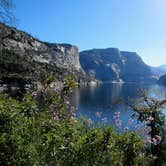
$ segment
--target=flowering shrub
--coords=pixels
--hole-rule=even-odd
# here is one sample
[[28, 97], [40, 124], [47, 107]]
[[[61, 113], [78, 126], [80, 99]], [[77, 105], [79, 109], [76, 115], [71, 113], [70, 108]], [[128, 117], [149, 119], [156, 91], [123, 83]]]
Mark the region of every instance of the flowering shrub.
[[[145, 91], [141, 91], [141, 104], [137, 105], [135, 105], [127, 104], [135, 111], [133, 115], [133, 116], [137, 116], [138, 120], [138, 122], [144, 123], [145, 125], [144, 129], [140, 129], [140, 130], [144, 130], [145, 142], [146, 143], [148, 144], [148, 148], [149, 154], [154, 156], [153, 166], [154, 165], [159, 165], [166, 164], [166, 130], [165, 117], [162, 111], [163, 111], [162, 107], [166, 104], [166, 100], [159, 100], [152, 98], [148, 98]], [[138, 129], [139, 129], [138, 125], [137, 128]]]
[[[149, 165], [149, 163], [154, 157], [150, 157], [152, 153], [147, 155], [146, 150], [146, 146], [144, 146], [144, 141], [139, 134], [133, 131], [129, 131], [127, 130], [121, 133], [115, 132], [111, 126], [105, 125], [101, 127], [93, 125], [93, 121], [90, 119], [77, 119], [75, 115], [74, 108], [70, 108], [67, 101], [67, 93], [69, 89], [67, 83], [62, 96], [57, 95], [57, 93], [46, 86], [39, 92], [31, 92], [29, 86], [26, 86], [27, 92], [21, 100], [14, 99], [6, 95], [0, 95], [0, 161], [0, 165], [37, 165], [76, 166], [87, 166], [91, 165], [96, 166], [113, 165], [126, 165], [130, 166], [145, 165]], [[150, 136], [150, 140], [157, 145], [163, 143], [163, 138], [157, 131], [152, 140]], [[120, 126], [119, 117], [119, 113], [116, 113], [114, 118], [119, 128]], [[146, 120], [150, 120], [150, 124], [155, 121], [155, 117], [153, 120], [150, 116], [145, 116]], [[107, 119], [103, 118], [103, 123], [106, 123]], [[97, 113], [96, 116], [100, 117], [101, 113]], [[132, 120], [129, 120], [129, 126]]]

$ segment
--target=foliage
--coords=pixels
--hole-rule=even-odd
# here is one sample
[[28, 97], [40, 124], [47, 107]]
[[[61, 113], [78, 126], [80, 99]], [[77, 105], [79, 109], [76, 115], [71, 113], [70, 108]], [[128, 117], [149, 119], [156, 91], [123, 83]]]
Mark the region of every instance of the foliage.
[[141, 97], [140, 95], [141, 102], [140, 100], [141, 103], [135, 105], [127, 104], [135, 111], [133, 115], [134, 117], [137, 116], [138, 120], [138, 122], [144, 123], [145, 125], [148, 129], [148, 131], [145, 136], [146, 137], [146, 143], [150, 144], [149, 145], [147, 148], [147, 152], [154, 157], [153, 165], [159, 165], [166, 164], [166, 130], [165, 117], [163, 113], [163, 108], [166, 103], [166, 100], [158, 100], [154, 98], [147, 97], [147, 95], [145, 91], [141, 91]]
[[[144, 148], [144, 144], [142, 138], [134, 132], [130, 132], [118, 133], [114, 131], [112, 127], [104, 126], [106, 127], [90, 127], [87, 125], [87, 120], [76, 119], [75, 114], [70, 110], [68, 105], [66, 102], [66, 95], [73, 83], [72, 79], [70, 77], [65, 79], [66, 82], [63, 91], [67, 91], [61, 96], [57, 95], [55, 91], [53, 91], [47, 86], [39, 93], [34, 95], [34, 92], [28, 91], [21, 100], [19, 100], [12, 98], [7, 95], [0, 95], [0, 143], [1, 147], [0, 154], [0, 165], [59, 165], [68, 166], [73, 165], [82, 166], [95, 165], [99, 166], [106, 165], [143, 165], [146, 160], [143, 152]], [[40, 105], [39, 99], [42, 100], [42, 108]], [[51, 78], [44, 82], [48, 84]], [[132, 159], [129, 157], [132, 156]]]
[[[63, 80], [63, 87], [61, 91], [53, 90], [50, 85], [51, 82], [55, 81], [55, 77], [52, 74], [45, 76], [44, 73], [41, 79], [42, 86], [39, 92], [32, 85], [25, 85], [26, 92], [22, 98], [13, 98], [6, 94], [0, 94], [0, 144], [1, 148], [0, 153], [0, 165], [32, 165], [79, 166], [87, 166], [92, 165], [96, 166], [125, 165], [131, 166], [144, 165], [158, 165], [165, 164], [166, 145], [165, 134], [164, 117], [161, 111], [161, 106], [166, 102], [152, 99], [146, 97], [144, 92], [142, 98], [144, 102], [138, 105], [130, 105], [136, 112], [138, 116], [138, 120], [146, 124], [146, 126], [150, 128], [148, 135], [150, 135], [150, 146], [145, 146], [145, 142], [137, 132], [125, 130], [120, 133], [115, 131], [111, 126], [95, 126], [90, 119], [76, 118], [74, 110], [71, 109], [68, 100], [68, 95], [75, 83], [71, 76], [66, 76]], [[119, 113], [116, 113], [115, 120], [119, 127], [121, 123], [119, 117]], [[97, 113], [98, 118], [101, 113]]]

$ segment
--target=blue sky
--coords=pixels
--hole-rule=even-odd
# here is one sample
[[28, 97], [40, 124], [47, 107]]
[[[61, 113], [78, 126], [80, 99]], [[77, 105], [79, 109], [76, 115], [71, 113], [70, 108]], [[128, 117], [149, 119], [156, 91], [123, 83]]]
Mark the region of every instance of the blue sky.
[[137, 52], [147, 64], [158, 66], [156, 65], [166, 64], [166, 0], [13, 0], [16, 7], [14, 13], [18, 20], [17, 24], [17, 28], [23, 30], [44, 41], [62, 43], [70, 43], [78, 46], [80, 50], [83, 50], [95, 48], [99, 48], [116, 47], [122, 50]]

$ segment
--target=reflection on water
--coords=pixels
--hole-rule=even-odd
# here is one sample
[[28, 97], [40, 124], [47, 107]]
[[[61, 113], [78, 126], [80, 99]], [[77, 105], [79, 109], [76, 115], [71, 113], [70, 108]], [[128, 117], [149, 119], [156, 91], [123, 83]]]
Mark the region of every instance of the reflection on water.
[[[147, 92], [148, 96], [160, 98], [166, 98], [166, 87], [160, 86], [155, 84], [155, 85], [133, 84], [118, 84], [113, 83], [115, 84], [99, 84], [101, 85], [83, 87], [75, 89], [72, 95], [71, 96], [71, 105], [75, 106], [77, 109], [77, 114], [78, 116], [82, 115], [88, 118], [94, 119], [92, 120], [96, 122], [101, 122], [101, 119], [106, 117], [109, 125], [113, 123], [113, 117], [115, 112], [120, 112], [120, 117], [123, 121], [123, 125], [124, 127], [130, 117], [132, 111], [123, 104], [119, 102], [121, 98], [124, 101], [130, 99], [134, 99], [138, 98], [140, 89], [145, 89]], [[95, 113], [97, 112], [102, 112], [101, 117], [100, 119], [96, 117]]]

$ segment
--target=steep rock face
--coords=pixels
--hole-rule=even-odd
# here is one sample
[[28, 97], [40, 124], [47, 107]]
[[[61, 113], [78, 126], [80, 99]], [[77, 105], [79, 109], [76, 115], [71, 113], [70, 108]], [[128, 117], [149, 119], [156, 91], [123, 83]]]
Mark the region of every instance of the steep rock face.
[[125, 61], [124, 66], [124, 70], [122, 76], [123, 80], [126, 82], [151, 82], [157, 80], [154, 77], [153, 73], [151, 71], [150, 67], [144, 63], [140, 56], [136, 53], [135, 52], [131, 52], [121, 51], [121, 55], [124, 57]]
[[74, 46], [67, 44], [57, 44], [49, 43], [45, 43], [45, 44], [49, 49], [49, 54], [47, 56], [48, 60], [49, 58], [49, 63], [54, 63], [58, 66], [62, 68], [67, 68], [68, 70], [72, 70], [81, 71], [82, 69], [79, 60], [79, 55], [78, 48], [75, 46]]
[[80, 52], [80, 62], [85, 72], [93, 76], [97, 79], [104, 81], [114, 81], [135, 82], [149, 82], [155, 81], [155, 77], [154, 79], [150, 68], [148, 67], [136, 53], [132, 52], [128, 52], [120, 51], [119, 49], [115, 48], [108, 48], [106, 49], [96, 49], [85, 51]]
[[166, 87], [166, 74], [162, 76], [161, 76], [159, 80], [158, 79], [158, 84], [163, 85], [165, 85]]
[[0, 24], [0, 32], [1, 48], [9, 50], [17, 54], [24, 55], [22, 54], [28, 53], [31, 58], [36, 61], [45, 63], [49, 63], [54, 64], [58, 67], [65, 68], [69, 70], [75, 70], [80, 71], [81, 69], [80, 62], [79, 64], [78, 48], [75, 46], [67, 44], [55, 44], [42, 42], [34, 38], [30, 35], [24, 32], [20, 31], [17, 30], [17, 29], [6, 26], [4, 24]]
[[121, 75], [120, 69], [122, 68], [123, 64], [123, 58], [122, 58], [119, 50], [115, 48], [110, 48], [108, 49], [96, 49], [80, 52], [80, 62], [85, 72], [99, 80], [106, 81], [112, 81], [116, 80], [117, 81], [120, 79]]
[[15, 28], [10, 27], [0, 23], [0, 80], [3, 81], [9, 80], [7, 81], [18, 79], [18, 77], [25, 77], [22, 79], [29, 80], [33, 79], [38, 80], [43, 72], [48, 72], [53, 74], [60, 78], [66, 73], [70, 73], [74, 74], [79, 77], [84, 77], [84, 73], [80, 65], [78, 51], [78, 47], [68, 44], [58, 44], [42, 42], [28, 34], [22, 31], [20, 31]]

